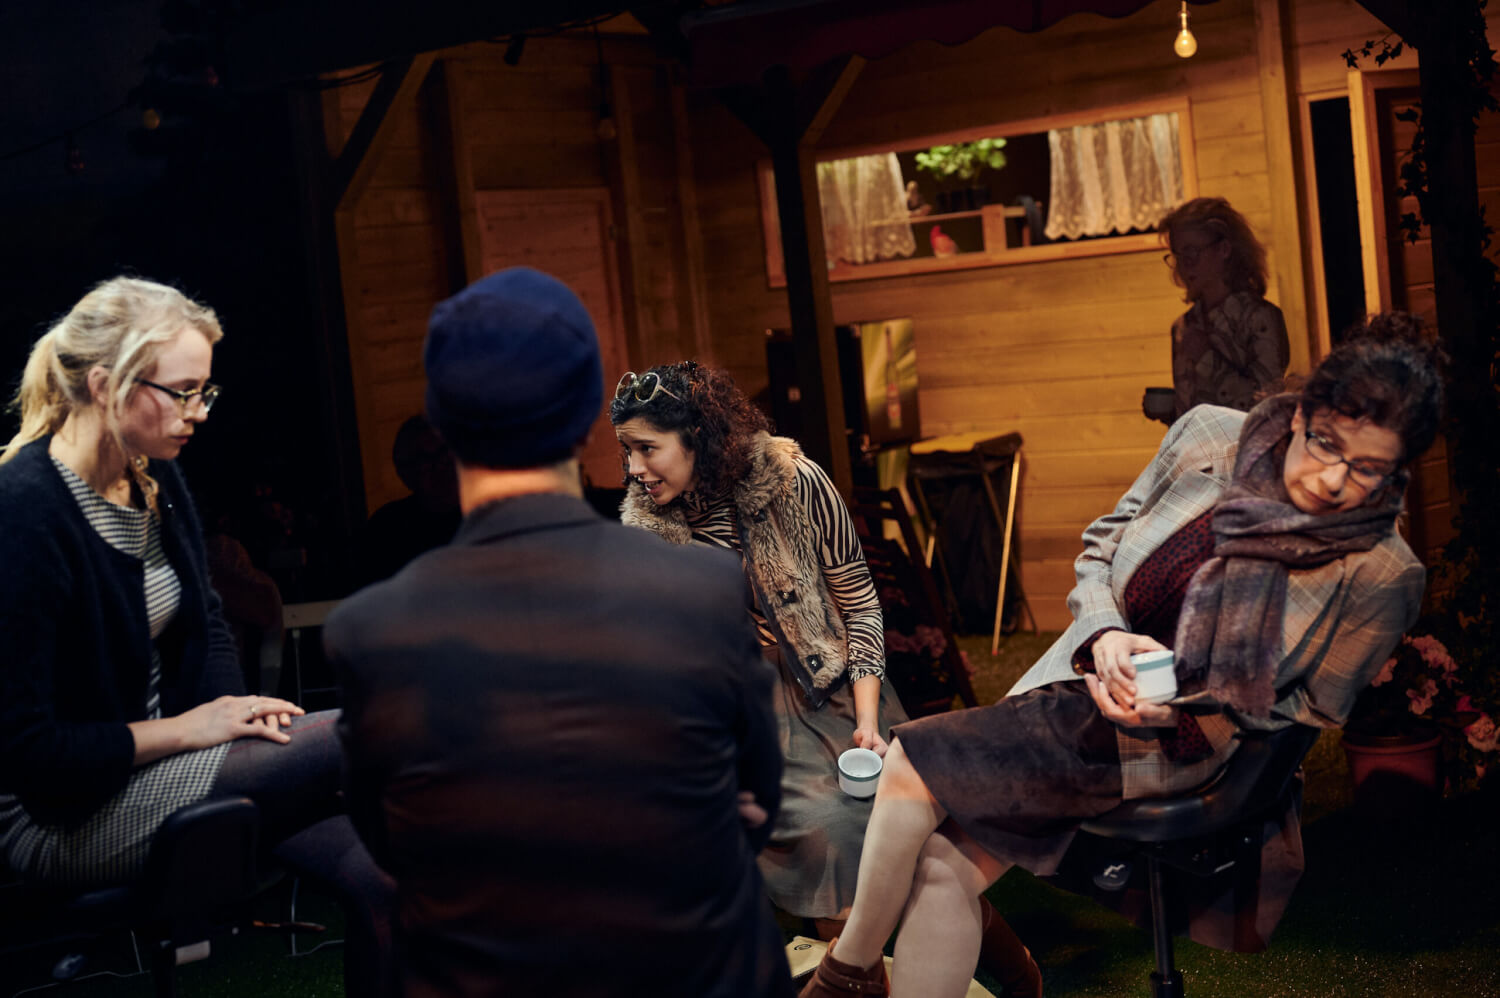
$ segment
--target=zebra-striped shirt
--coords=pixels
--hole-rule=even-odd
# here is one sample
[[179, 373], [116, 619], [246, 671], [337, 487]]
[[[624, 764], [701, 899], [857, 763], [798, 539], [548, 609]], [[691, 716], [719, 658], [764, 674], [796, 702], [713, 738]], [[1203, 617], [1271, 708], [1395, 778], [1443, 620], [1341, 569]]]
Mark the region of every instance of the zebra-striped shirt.
[[[882, 613], [853, 522], [839, 493], [820, 467], [804, 456], [796, 457], [795, 495], [820, 537], [820, 563], [826, 585], [846, 624], [849, 639], [848, 672], [851, 683], [868, 675], [883, 677], [885, 669]], [[692, 493], [683, 495], [683, 503], [693, 539], [742, 553], [735, 505], [730, 496], [710, 500]], [[753, 602], [749, 609], [764, 648], [778, 643], [770, 626]]]

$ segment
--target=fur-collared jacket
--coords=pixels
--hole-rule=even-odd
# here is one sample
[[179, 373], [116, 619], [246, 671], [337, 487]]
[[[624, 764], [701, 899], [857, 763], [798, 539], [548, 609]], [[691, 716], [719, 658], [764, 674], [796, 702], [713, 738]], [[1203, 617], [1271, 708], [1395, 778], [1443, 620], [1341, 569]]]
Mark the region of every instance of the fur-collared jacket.
[[[792, 439], [759, 433], [748, 473], [732, 489], [741, 547], [756, 602], [777, 637], [780, 650], [812, 706], [820, 707], [847, 677], [849, 650], [849, 632], [821, 571], [819, 530], [796, 495], [796, 461], [803, 453]], [[693, 540], [684, 508], [676, 502], [659, 507], [637, 482], [630, 482], [621, 509], [621, 522], [653, 531], [671, 543], [685, 544]]]

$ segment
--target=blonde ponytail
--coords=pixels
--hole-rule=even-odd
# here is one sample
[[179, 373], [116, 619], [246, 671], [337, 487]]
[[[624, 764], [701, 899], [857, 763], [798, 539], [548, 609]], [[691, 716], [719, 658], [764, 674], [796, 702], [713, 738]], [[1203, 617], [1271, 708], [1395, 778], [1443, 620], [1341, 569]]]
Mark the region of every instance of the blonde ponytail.
[[[139, 278], [116, 277], [93, 288], [33, 346], [12, 406], [20, 415], [20, 429], [0, 454], [0, 465], [11, 459], [24, 445], [58, 431], [72, 413], [93, 404], [87, 376], [95, 366], [107, 370], [103, 424], [124, 453], [118, 420], [135, 381], [152, 368], [161, 350], [186, 327], [195, 328], [214, 344], [224, 335], [213, 310], [190, 299], [174, 288]], [[132, 461], [131, 473], [146, 496], [154, 498], [156, 482]]]

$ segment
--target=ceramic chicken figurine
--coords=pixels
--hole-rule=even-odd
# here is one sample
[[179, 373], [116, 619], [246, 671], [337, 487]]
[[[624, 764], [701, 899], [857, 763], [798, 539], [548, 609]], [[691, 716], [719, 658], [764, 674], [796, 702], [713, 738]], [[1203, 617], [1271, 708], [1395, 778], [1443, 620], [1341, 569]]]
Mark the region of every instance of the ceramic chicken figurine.
[[952, 256], [959, 251], [955, 240], [941, 231], [941, 226], [934, 224], [931, 229], [929, 235], [931, 247], [935, 256], [940, 257]]

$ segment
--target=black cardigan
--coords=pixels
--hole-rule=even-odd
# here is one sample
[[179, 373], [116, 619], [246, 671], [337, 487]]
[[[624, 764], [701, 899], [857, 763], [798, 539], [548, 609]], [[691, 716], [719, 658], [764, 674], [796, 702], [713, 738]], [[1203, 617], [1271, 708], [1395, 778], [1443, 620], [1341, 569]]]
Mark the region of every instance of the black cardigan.
[[[126, 722], [142, 720], [151, 644], [144, 600], [144, 564], [108, 545], [89, 523], [51, 459], [45, 437], [26, 446], [0, 469], [0, 792], [17, 794], [32, 817], [42, 821], [72, 822], [88, 816], [124, 786], [133, 768], [134, 741]], [[159, 484], [163, 548], [182, 585], [178, 614], [156, 643], [163, 661], [161, 715], [171, 716], [223, 694], [243, 694], [244, 688], [235, 645], [208, 577], [200, 525], [182, 475], [173, 462], [152, 461], [149, 471]]]

